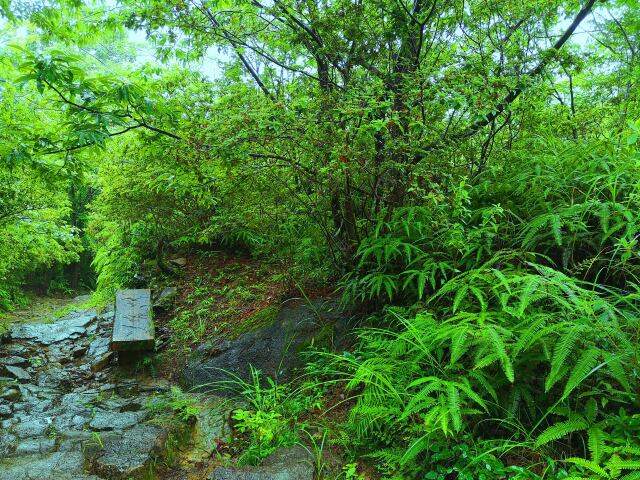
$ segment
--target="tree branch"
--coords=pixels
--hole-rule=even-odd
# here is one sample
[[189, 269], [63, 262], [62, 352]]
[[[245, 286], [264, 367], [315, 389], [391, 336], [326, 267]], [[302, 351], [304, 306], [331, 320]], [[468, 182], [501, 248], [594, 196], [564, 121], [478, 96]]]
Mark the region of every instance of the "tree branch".
[[[598, 0], [588, 0], [576, 16], [571, 24], [563, 34], [552, 47], [543, 52], [541, 60], [535, 68], [528, 72], [526, 76], [530, 78], [534, 78], [543, 72], [550, 60], [552, 52], [562, 48], [572, 35], [576, 29], [592, 9], [594, 5]], [[452, 140], [459, 140], [471, 137], [481, 129], [489, 124], [505, 111], [506, 108], [518, 98], [525, 88], [517, 87], [506, 95], [502, 101], [496, 107], [494, 111], [481, 120], [477, 121], [465, 130], [449, 138]], [[434, 143], [433, 147], [437, 146]], [[431, 149], [428, 146], [427, 150]]]
[[[93, 143], [89, 143], [60, 149], [56, 150], [51, 150], [43, 152], [39, 152], [39, 154], [44, 155], [48, 155], [60, 153], [66, 153], [88, 147], [98, 145], [94, 141]], [[145, 127], [144, 125], [138, 124], [126, 128], [120, 131], [106, 134], [108, 137], [112, 137], [116, 136], [121, 135], [135, 129]]]

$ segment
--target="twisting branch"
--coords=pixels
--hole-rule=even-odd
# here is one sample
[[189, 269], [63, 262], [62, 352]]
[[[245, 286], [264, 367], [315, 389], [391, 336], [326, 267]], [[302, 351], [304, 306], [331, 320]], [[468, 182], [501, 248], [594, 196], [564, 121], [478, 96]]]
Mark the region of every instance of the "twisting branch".
[[[560, 50], [569, 39], [580, 24], [589, 13], [598, 0], [588, 0], [576, 16], [571, 24], [559, 39], [555, 43], [552, 47], [543, 52], [542, 57], [538, 65], [528, 72], [526, 76], [530, 78], [535, 78], [543, 72], [550, 60], [554, 51]], [[491, 123], [500, 115], [504, 112], [507, 107], [517, 99], [523, 91], [524, 87], [517, 87], [506, 95], [502, 101], [498, 104], [493, 112], [473, 124], [465, 130], [449, 138], [452, 140], [459, 140], [471, 137], [481, 129]], [[437, 146], [435, 144], [427, 148], [428, 150]]]
[[[167, 131], [149, 124], [146, 121], [135, 118], [130, 112], [123, 113], [113, 112], [105, 112], [88, 107], [89, 106], [79, 104], [66, 97], [61, 91], [48, 81], [44, 79], [44, 82], [50, 89], [54, 91], [63, 102], [74, 107], [79, 110], [88, 112], [97, 115], [111, 116], [124, 119], [127, 118], [136, 122], [136, 125], [131, 126], [122, 131], [107, 135], [109, 136], [114, 136], [119, 135], [136, 128], [144, 128], [180, 141], [182, 137], [176, 134]], [[64, 149], [56, 152], [44, 152], [45, 154], [58, 153], [70, 150], [68, 149]], [[88, 145], [79, 146], [72, 148], [74, 150], [93, 144], [86, 144]]]
[[[40, 154], [44, 155], [48, 155], [60, 153], [67, 153], [78, 150], [84, 148], [97, 145], [96, 141], [89, 143], [84, 144], [80, 145], [77, 145], [70, 147], [40, 152]], [[105, 136], [110, 137], [121, 135], [135, 129], [145, 127], [141, 124], [137, 124], [126, 128], [120, 131], [109, 133]]]
[[199, 6], [195, 5], [196, 8], [208, 18], [213, 28], [219, 30], [223, 38], [227, 40], [242, 63], [256, 83], [263, 92], [270, 100], [274, 101], [276, 100], [274, 96], [269, 90], [261, 79], [257, 72], [242, 53], [240, 46], [226, 29], [222, 28], [218, 21], [208, 8], [204, 5]]

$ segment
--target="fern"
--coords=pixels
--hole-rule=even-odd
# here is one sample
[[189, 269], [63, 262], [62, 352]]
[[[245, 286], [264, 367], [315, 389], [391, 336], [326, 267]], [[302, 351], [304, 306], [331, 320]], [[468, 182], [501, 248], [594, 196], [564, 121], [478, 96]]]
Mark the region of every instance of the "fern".
[[542, 446], [550, 442], [558, 440], [572, 433], [585, 430], [588, 428], [588, 423], [581, 415], [575, 415], [565, 421], [559, 422], [549, 427], [544, 431], [541, 434], [535, 441], [535, 446], [538, 447]]
[[610, 478], [609, 475], [604, 468], [601, 467], [597, 462], [577, 457], [572, 457], [564, 460], [565, 462], [572, 463], [587, 469], [605, 479]]
[[448, 413], [452, 420], [453, 426], [455, 431], [458, 432], [462, 427], [462, 423], [461, 404], [458, 390], [455, 385], [449, 384], [446, 391], [447, 395], [447, 404], [449, 408]]
[[538, 338], [537, 333], [540, 332], [547, 322], [548, 320], [547, 315], [541, 315], [534, 319], [529, 319], [523, 324], [520, 326], [526, 327], [520, 334], [512, 349], [512, 358], [515, 358], [521, 351], [529, 349], [531, 346]]
[[636, 461], [627, 460], [623, 460], [618, 458], [614, 461], [615, 467], [620, 469], [623, 470], [640, 470], [640, 460]]
[[523, 231], [523, 236], [522, 245], [524, 249], [531, 249], [535, 245], [535, 241], [544, 227], [548, 227], [555, 242], [558, 246], [562, 245], [562, 221], [559, 215], [555, 213], [551, 213], [541, 215], [531, 220], [526, 226]]
[[[371, 319], [389, 330], [370, 328], [359, 334], [361, 342], [351, 361], [377, 373], [351, 368], [350, 374], [358, 377], [355, 409], [381, 428], [404, 428], [395, 438], [404, 447], [407, 458], [431, 458], [431, 448], [453, 435], [459, 443], [467, 433], [493, 441], [496, 451], [528, 438], [554, 458], [588, 456], [574, 463], [568, 477], [617, 479], [634, 472], [625, 461], [634, 462], [640, 427], [620, 409], [634, 402], [640, 383], [636, 373], [640, 335], [640, 288], [635, 289], [633, 278], [640, 278], [640, 267], [634, 241], [640, 229], [636, 217], [640, 207], [639, 167], [633, 162], [620, 162], [609, 151], [596, 155], [586, 149], [572, 148], [555, 153], [546, 161], [524, 162], [502, 174], [489, 168], [474, 186], [468, 186], [452, 195], [456, 200], [396, 210], [359, 249], [360, 268], [348, 282], [360, 298], [403, 305]], [[388, 278], [392, 296], [373, 282], [372, 278]], [[409, 479], [420, 475], [408, 470], [410, 462], [399, 468]], [[386, 402], [397, 402], [402, 409], [382, 409]], [[376, 441], [371, 436], [360, 441]]]
[[505, 375], [510, 382], [513, 383], [515, 378], [512, 362], [506, 351], [506, 347], [502, 338], [493, 327], [487, 327], [485, 330], [489, 337], [502, 366]]
[[450, 366], [457, 363], [459, 359], [463, 356], [468, 349], [470, 345], [467, 341], [468, 335], [468, 330], [464, 327], [459, 327], [451, 336]]
[[592, 461], [599, 464], [602, 458], [604, 451], [605, 447], [604, 440], [604, 433], [600, 427], [593, 427], [588, 430], [588, 446]]
[[547, 393], [561, 377], [566, 366], [566, 361], [573, 351], [576, 343], [580, 337], [581, 329], [575, 326], [569, 329], [556, 343], [551, 363], [551, 368], [549, 373], [545, 382], [545, 390]]
[[622, 386], [625, 391], [630, 392], [631, 390], [631, 384], [626, 372], [625, 368], [623, 364], [617, 356], [609, 352], [602, 352], [606, 363], [607, 369], [613, 379], [614, 379]]
[[594, 423], [598, 414], [598, 405], [597, 401], [593, 398], [589, 398], [586, 403], [584, 407], [584, 414], [586, 419], [590, 424]]
[[591, 373], [597, 365], [600, 354], [600, 350], [596, 348], [591, 348], [583, 352], [570, 374], [563, 393], [563, 398], [565, 398]]
[[620, 477], [620, 480], [640, 480], [640, 471], [636, 471], [629, 473]]

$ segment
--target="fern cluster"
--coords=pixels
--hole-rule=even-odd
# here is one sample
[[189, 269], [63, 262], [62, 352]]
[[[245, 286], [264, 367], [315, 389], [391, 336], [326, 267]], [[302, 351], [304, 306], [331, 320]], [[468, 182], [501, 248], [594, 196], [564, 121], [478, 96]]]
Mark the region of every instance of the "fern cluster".
[[[484, 173], [474, 185], [458, 184], [454, 195], [431, 194], [422, 205], [404, 208], [385, 215], [371, 237], [363, 241], [358, 252], [359, 269], [342, 280], [346, 301], [373, 301], [386, 306], [384, 319], [377, 318], [378, 327], [361, 330], [358, 356], [336, 360], [348, 378], [346, 386], [358, 398], [349, 421], [362, 444], [376, 442], [381, 451], [403, 449], [395, 464], [396, 472], [406, 472], [421, 464], [427, 473], [434, 443], [453, 442], [467, 435], [492, 443], [492, 452], [526, 451], [528, 457], [545, 456], [560, 460], [566, 474], [575, 478], [640, 478], [640, 422], [620, 422], [639, 409], [640, 374], [640, 291], [636, 284], [639, 265], [637, 242], [639, 201], [636, 151], [626, 147], [605, 145], [587, 150], [576, 145], [547, 162], [541, 157], [518, 163], [518, 172], [504, 167]], [[381, 442], [380, 430], [393, 438]]]
[[406, 305], [418, 301], [435, 292], [448, 280], [458, 273], [475, 269], [504, 252], [531, 255], [541, 263], [581, 280], [623, 288], [637, 282], [640, 271], [637, 236], [640, 231], [640, 220], [637, 213], [640, 209], [640, 169], [635, 148], [606, 142], [600, 144], [572, 145], [564, 151], [525, 156], [510, 164], [502, 164], [486, 171], [471, 184], [464, 183], [435, 187], [420, 203], [383, 213], [373, 233], [362, 241], [357, 252], [358, 267], [342, 280], [345, 298], [350, 301], [375, 301]]

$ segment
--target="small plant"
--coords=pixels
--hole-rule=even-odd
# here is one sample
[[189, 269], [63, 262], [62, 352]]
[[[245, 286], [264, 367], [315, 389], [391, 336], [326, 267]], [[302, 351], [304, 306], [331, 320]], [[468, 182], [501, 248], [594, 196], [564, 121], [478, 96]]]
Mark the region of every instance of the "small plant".
[[54, 295], [58, 294], [63, 295], [70, 295], [73, 293], [73, 289], [69, 285], [67, 279], [63, 278], [54, 278], [49, 284], [47, 291], [47, 295]]
[[250, 288], [242, 286], [237, 286], [232, 292], [235, 297], [239, 300], [243, 302], [248, 302], [254, 300], [256, 297], [256, 295]]
[[280, 445], [279, 438], [279, 434], [284, 425], [283, 417], [279, 413], [272, 411], [266, 411], [260, 410], [254, 411], [239, 409], [234, 412], [232, 418], [236, 421], [235, 428], [241, 433], [245, 433], [249, 435], [250, 443], [249, 447], [242, 456], [239, 463], [250, 464], [255, 464], [273, 452]]
[[40, 357], [34, 357], [30, 359], [30, 362], [33, 367], [38, 368], [44, 365], [46, 363], [45, 362], [44, 358]]
[[183, 422], [186, 423], [192, 422], [200, 412], [200, 408], [194, 398], [186, 394], [178, 386], [173, 386], [167, 394], [155, 396], [147, 405], [147, 408], [153, 412], [169, 412]]
[[269, 378], [263, 379], [261, 371], [251, 367], [251, 382], [245, 382], [238, 378], [233, 382], [233, 387], [238, 389], [243, 399], [249, 403], [249, 408], [236, 409], [231, 417], [236, 421], [235, 426], [236, 431], [245, 436], [246, 449], [239, 459], [239, 464], [256, 464], [279, 447], [293, 445], [296, 441], [295, 413], [291, 410], [296, 403], [290, 403], [293, 397], [287, 394], [286, 387], [281, 386]]
[[138, 370], [144, 372], [148, 372], [152, 377], [156, 377], [157, 373], [156, 368], [154, 362], [154, 358], [151, 356], [145, 355], [137, 364], [136, 366]]
[[305, 433], [312, 448], [307, 447], [304, 443], [299, 443], [313, 458], [313, 463], [315, 474], [315, 478], [321, 479], [323, 476], [325, 468], [324, 454], [324, 450], [328, 440], [328, 430], [323, 428], [322, 435], [317, 434], [315, 435], [306, 430], [301, 430]]
[[95, 443], [97, 445], [102, 449], [104, 449], [104, 444], [101, 437], [100, 433], [96, 431], [92, 431], [91, 433], [91, 437], [92, 439]]
[[343, 466], [342, 473], [344, 477], [344, 480], [364, 480], [364, 475], [357, 472], [357, 467], [358, 467], [357, 463], [350, 463]]
[[169, 321], [169, 325], [176, 339], [182, 342], [191, 342], [197, 340], [197, 335], [192, 325], [192, 312], [188, 310], [184, 310], [179, 312]]

